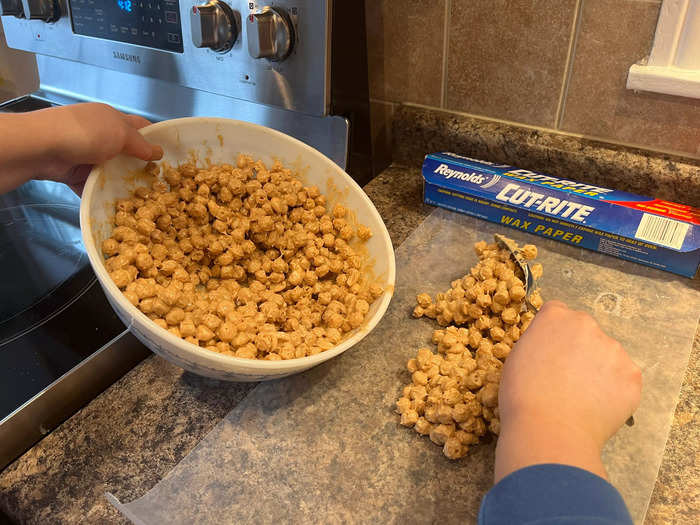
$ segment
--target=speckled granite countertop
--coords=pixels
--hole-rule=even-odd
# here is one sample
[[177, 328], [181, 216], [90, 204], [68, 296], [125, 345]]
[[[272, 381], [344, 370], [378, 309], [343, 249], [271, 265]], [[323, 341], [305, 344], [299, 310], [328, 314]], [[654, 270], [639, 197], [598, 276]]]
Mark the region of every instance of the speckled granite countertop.
[[[112, 492], [120, 501], [130, 501], [144, 494], [184, 457], [255, 385], [225, 383], [194, 376], [152, 355], [113, 385], [20, 458], [0, 473], [0, 509], [17, 523], [127, 523], [104, 498], [105, 492]], [[645, 524], [690, 523], [698, 512], [697, 494], [700, 488], [700, 435], [697, 414], [700, 398], [700, 336], [697, 335], [659, 475]], [[434, 208], [422, 204], [420, 170], [396, 165], [387, 169], [365, 188], [385, 221], [396, 248]]]

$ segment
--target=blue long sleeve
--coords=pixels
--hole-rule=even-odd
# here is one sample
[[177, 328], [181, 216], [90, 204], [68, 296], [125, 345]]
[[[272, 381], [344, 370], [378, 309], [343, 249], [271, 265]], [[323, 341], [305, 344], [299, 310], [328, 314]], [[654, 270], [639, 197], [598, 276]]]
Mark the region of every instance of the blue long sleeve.
[[575, 525], [631, 525], [632, 521], [624, 502], [618, 491], [609, 483], [600, 477], [579, 468], [557, 464], [542, 464], [520, 469], [505, 477], [486, 494], [482, 502], [478, 520], [480, 525], [503, 525], [507, 524], [550, 525], [556, 524]]

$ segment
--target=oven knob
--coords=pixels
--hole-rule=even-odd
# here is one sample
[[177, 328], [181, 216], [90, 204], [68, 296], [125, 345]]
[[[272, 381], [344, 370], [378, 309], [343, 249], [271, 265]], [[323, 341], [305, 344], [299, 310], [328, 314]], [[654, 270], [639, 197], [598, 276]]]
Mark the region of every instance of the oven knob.
[[60, 18], [61, 12], [58, 0], [22, 0], [24, 9], [25, 18], [47, 22], [55, 22]]
[[283, 9], [275, 7], [266, 7], [249, 15], [247, 19], [247, 38], [249, 54], [254, 58], [265, 58], [271, 61], [281, 61], [288, 57], [293, 48], [295, 36], [292, 21]]
[[229, 51], [234, 44], [238, 37], [238, 26], [234, 11], [224, 1], [212, 0], [205, 4], [193, 7], [190, 13], [192, 42], [196, 48], [208, 48], [221, 53]]
[[14, 16], [18, 18], [24, 18], [24, 12], [21, 0], [0, 0], [0, 16]]

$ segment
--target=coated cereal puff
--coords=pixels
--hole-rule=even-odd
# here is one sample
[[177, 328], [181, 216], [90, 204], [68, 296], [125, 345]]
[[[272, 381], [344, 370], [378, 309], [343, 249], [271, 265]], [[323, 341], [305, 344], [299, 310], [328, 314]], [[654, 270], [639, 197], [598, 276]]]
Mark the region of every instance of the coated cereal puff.
[[[137, 187], [130, 198], [117, 201], [112, 236], [102, 242], [102, 252], [109, 275], [130, 301], [157, 324], [189, 342], [215, 352], [251, 359], [286, 360], [317, 354], [331, 348], [364, 322], [372, 304], [383, 292], [382, 286], [369, 280], [367, 251], [356, 249], [373, 235], [367, 226], [355, 223], [347, 209], [339, 204], [330, 209], [326, 199], [316, 186], [304, 186], [296, 173], [277, 162], [270, 166], [241, 154], [234, 165], [223, 164], [200, 167], [188, 162], [176, 168], [150, 163], [145, 170], [155, 178], [151, 186]], [[404, 422], [412, 422], [415, 414], [406, 409]]]
[[[525, 286], [518, 274], [519, 270], [507, 250], [500, 249], [497, 245], [481, 241], [474, 246], [480, 261], [463, 277], [452, 282], [450, 289], [434, 298], [424, 292], [417, 296], [413, 316], [433, 318], [442, 328], [434, 331], [432, 340], [437, 346], [437, 354], [428, 348], [421, 348], [415, 357], [408, 361], [407, 368], [411, 374], [412, 384], [404, 388], [402, 397], [396, 403], [397, 412], [401, 415], [400, 424], [411, 427], [443, 448], [444, 455], [450, 459], [458, 459], [468, 454], [469, 446], [477, 444], [487, 431], [498, 436], [500, 429], [498, 390], [502, 367], [514, 344], [529, 325], [536, 313], [525, 309]], [[523, 255], [530, 261], [537, 256], [537, 249], [533, 244], [522, 247]], [[536, 309], [542, 305], [542, 299], [537, 289], [530, 297], [530, 302]], [[542, 265], [537, 264], [530, 266], [537, 278], [542, 274]]]

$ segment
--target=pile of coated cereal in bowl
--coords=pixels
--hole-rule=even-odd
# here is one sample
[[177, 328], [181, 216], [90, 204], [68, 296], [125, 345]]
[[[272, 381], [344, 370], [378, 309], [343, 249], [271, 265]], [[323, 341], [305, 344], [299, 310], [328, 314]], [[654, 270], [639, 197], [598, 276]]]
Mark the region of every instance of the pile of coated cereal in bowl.
[[240, 154], [235, 165], [222, 164], [199, 167], [192, 162], [175, 167], [150, 163], [145, 169], [153, 178], [153, 184], [136, 188], [131, 198], [117, 201], [111, 237], [101, 242], [106, 269], [125, 297], [158, 325], [189, 342], [215, 352], [250, 359], [285, 360], [318, 354], [335, 346], [353, 330], [362, 325], [374, 301], [383, 293], [383, 288], [369, 276], [369, 258], [363, 245], [373, 235], [368, 228], [354, 221], [353, 214], [339, 204], [329, 209], [326, 198], [315, 186], [305, 187], [297, 173], [276, 162], [270, 166]]
[[[408, 360], [407, 367], [413, 382], [406, 386], [396, 404], [401, 424], [425, 436], [443, 448], [444, 455], [451, 459], [460, 459], [489, 431], [497, 436], [500, 429], [498, 402], [498, 391], [502, 367], [513, 346], [535, 316], [534, 312], [525, 308], [526, 289], [518, 269], [509, 251], [483, 241], [474, 244], [479, 261], [466, 276], [452, 282], [449, 290], [436, 296], [434, 300], [426, 293], [419, 294], [413, 316], [435, 319], [442, 328], [434, 331], [431, 341], [437, 345], [437, 354], [429, 348], [419, 348], [416, 357]], [[525, 245], [519, 250], [525, 259], [532, 260], [538, 255], [535, 245]], [[543, 302], [538, 289], [528, 297], [531, 306], [538, 310]], [[536, 280], [542, 275], [542, 265], [532, 264], [529, 269]]]

